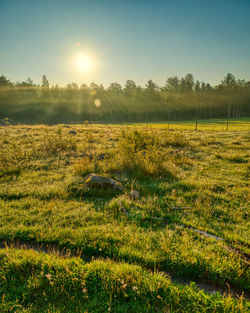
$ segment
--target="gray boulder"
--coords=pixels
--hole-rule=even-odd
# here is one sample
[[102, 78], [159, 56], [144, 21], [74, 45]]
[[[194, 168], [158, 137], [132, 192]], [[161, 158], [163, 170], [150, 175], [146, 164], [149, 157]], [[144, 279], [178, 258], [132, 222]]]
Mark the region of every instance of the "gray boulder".
[[106, 189], [112, 189], [116, 191], [122, 191], [123, 189], [122, 185], [117, 181], [113, 179], [106, 177], [98, 175], [92, 173], [92, 174], [87, 175], [85, 178], [85, 185], [88, 187]]
[[73, 157], [76, 158], [89, 158], [90, 161], [94, 160], [93, 159], [93, 155], [90, 153], [80, 153], [82, 154], [78, 154]]

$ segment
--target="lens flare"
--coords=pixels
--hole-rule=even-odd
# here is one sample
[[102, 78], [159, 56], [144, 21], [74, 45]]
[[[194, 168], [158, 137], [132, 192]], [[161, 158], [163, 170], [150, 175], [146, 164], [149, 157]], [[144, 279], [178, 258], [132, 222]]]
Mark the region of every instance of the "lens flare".
[[95, 106], [98, 108], [101, 106], [101, 102], [100, 99], [96, 98], [94, 101]]

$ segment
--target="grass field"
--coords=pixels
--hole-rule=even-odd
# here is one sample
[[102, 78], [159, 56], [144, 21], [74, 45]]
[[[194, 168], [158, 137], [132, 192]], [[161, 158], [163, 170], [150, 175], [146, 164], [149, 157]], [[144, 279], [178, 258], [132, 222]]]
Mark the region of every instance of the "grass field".
[[[0, 279], [1, 312], [245, 312], [249, 311], [250, 275], [249, 201], [250, 151], [249, 120], [230, 122], [228, 132], [224, 121], [203, 122], [198, 125], [198, 131], [194, 131], [194, 123], [149, 124], [115, 125], [84, 125], [34, 126], [24, 125], [0, 127]], [[83, 178], [90, 172], [117, 180], [123, 187], [123, 191], [89, 187]], [[131, 192], [136, 191], [136, 197], [131, 196]]]
[[[176, 130], [195, 130], [196, 121], [195, 120], [191, 120], [189, 121], [173, 121], [167, 122], [169, 121], [157, 123], [159, 122], [149, 122], [148, 125], [149, 127], [158, 128], [162, 128]], [[227, 131], [227, 120], [225, 119], [210, 119], [208, 120], [198, 120], [197, 124], [198, 122], [197, 128], [198, 130], [223, 131]], [[228, 124], [228, 130], [250, 130], [250, 119], [248, 118], [243, 118], [241, 119], [229, 119]], [[146, 127], [144, 126], [148, 124], [146, 122], [142, 123], [134, 123], [136, 124], [131, 123], [130, 125], [133, 125], [137, 127]]]

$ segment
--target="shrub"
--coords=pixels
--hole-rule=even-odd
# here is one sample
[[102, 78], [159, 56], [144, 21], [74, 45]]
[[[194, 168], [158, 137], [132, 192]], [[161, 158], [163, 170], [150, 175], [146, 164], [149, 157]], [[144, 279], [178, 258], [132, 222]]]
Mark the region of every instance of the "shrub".
[[160, 138], [156, 134], [152, 133], [148, 133], [136, 130], [124, 132], [122, 132], [118, 142], [118, 154], [116, 151], [114, 157], [120, 170], [128, 172], [140, 177], [148, 175], [153, 177], [166, 176], [173, 178], [174, 176], [168, 166], [164, 151], [161, 149]]

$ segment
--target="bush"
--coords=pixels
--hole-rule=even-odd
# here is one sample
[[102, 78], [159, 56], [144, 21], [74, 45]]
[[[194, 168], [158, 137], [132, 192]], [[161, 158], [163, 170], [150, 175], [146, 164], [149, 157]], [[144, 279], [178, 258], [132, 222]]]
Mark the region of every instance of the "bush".
[[166, 159], [165, 152], [162, 150], [159, 136], [153, 133], [149, 133], [136, 130], [124, 132], [122, 132], [118, 142], [118, 149], [119, 153], [114, 154], [119, 169], [133, 174], [140, 177], [148, 175], [153, 177], [166, 176], [173, 178], [174, 176], [171, 172], [169, 167], [170, 163]]

